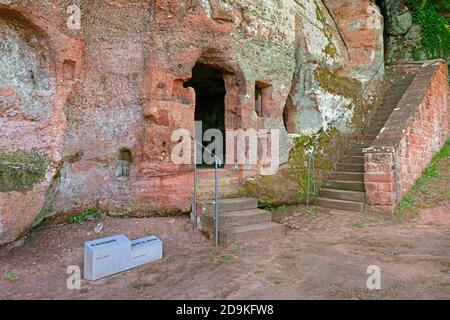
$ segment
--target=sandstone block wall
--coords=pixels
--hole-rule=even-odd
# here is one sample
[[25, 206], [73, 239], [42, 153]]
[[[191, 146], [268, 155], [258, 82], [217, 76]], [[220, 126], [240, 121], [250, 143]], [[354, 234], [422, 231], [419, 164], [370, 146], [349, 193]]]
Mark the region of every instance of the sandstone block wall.
[[384, 128], [369, 148], [365, 149], [365, 177], [366, 197], [369, 210], [392, 213], [396, 205], [408, 192], [430, 162], [433, 156], [443, 145], [449, 136], [448, 118], [448, 71], [446, 62], [439, 60], [418, 64], [403, 65], [402, 68], [406, 68], [410, 71], [414, 70], [417, 74], [401, 100], [387, 121]]

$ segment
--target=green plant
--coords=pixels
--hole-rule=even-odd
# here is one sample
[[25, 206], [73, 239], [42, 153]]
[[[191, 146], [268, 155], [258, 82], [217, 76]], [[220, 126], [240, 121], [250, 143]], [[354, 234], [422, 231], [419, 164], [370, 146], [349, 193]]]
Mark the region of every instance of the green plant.
[[173, 261], [171, 257], [169, 256], [167, 256], [162, 259], [162, 263], [168, 264], [172, 262]]
[[189, 232], [190, 230], [190, 226], [187, 224], [183, 224], [185, 225], [180, 226], [179, 231], [184, 232]]
[[[295, 139], [294, 146], [290, 151], [289, 160], [291, 164], [290, 169], [291, 173], [297, 176], [298, 180], [298, 189], [299, 197], [302, 203], [306, 203], [308, 190], [308, 164], [309, 152], [315, 149], [315, 168], [321, 170], [317, 170], [316, 181], [316, 185], [319, 186], [321, 182], [321, 178], [320, 171], [326, 171], [331, 169], [333, 163], [329, 156], [331, 153], [331, 146], [333, 141], [338, 134], [338, 130], [334, 128], [329, 130], [320, 130], [316, 134], [309, 136], [302, 136]], [[311, 192], [312, 185], [310, 185], [310, 200], [313, 196]]]
[[363, 228], [366, 226], [361, 222], [354, 222], [352, 225], [353, 227], [358, 228]]
[[77, 223], [85, 221], [86, 219], [90, 219], [95, 217], [99, 215], [100, 213], [97, 211], [91, 208], [88, 208], [79, 215], [75, 216], [70, 219], [70, 223]]
[[233, 249], [234, 253], [237, 255], [239, 255], [241, 252], [241, 246], [238, 244], [236, 244]]
[[254, 271], [254, 274], [259, 275], [259, 274], [263, 274], [264, 272], [264, 270], [258, 268], [258, 269]]
[[230, 255], [220, 255], [219, 258], [220, 261], [223, 262], [228, 262], [232, 260], [232, 256]]
[[441, 186], [448, 186], [448, 179], [450, 167], [450, 140], [447, 140], [442, 149], [436, 153], [428, 166], [423, 172], [422, 176], [418, 178], [411, 188], [410, 192], [397, 204], [394, 214], [394, 221], [401, 222], [410, 216], [415, 217], [420, 213], [419, 208], [431, 207], [443, 200], [450, 199], [450, 192], [447, 187], [438, 187]]
[[17, 282], [20, 278], [20, 277], [16, 275], [12, 272], [10, 272], [12, 271], [8, 272], [6, 276], [6, 280], [10, 282]]
[[136, 293], [141, 295], [145, 293], [145, 289], [150, 286], [149, 284], [145, 283], [136, 283], [132, 286], [136, 291]]
[[450, 158], [450, 140], [448, 140], [442, 149], [434, 155], [434, 156], [428, 167], [424, 170], [422, 175], [414, 184], [411, 188], [411, 195], [415, 195], [422, 190], [420, 189], [427, 184], [432, 179], [440, 176], [441, 172], [441, 168], [439, 164], [440, 161], [446, 159]]
[[394, 211], [394, 215], [393, 220], [394, 223], [401, 223], [408, 219], [408, 218], [412, 218], [416, 217], [419, 213], [419, 209], [418, 209], [416, 201], [410, 196], [412, 195], [407, 195], [403, 197], [403, 198], [397, 205]]
[[407, 5], [412, 9], [414, 20], [421, 28], [421, 36], [420, 43], [429, 59], [442, 58], [449, 61], [450, 57], [450, 29], [448, 21], [438, 13], [437, 9], [440, 9], [430, 0], [407, 0]]
[[284, 280], [278, 278], [274, 278], [272, 277], [268, 279], [270, 280], [270, 281], [277, 285], [283, 284], [284, 282]]

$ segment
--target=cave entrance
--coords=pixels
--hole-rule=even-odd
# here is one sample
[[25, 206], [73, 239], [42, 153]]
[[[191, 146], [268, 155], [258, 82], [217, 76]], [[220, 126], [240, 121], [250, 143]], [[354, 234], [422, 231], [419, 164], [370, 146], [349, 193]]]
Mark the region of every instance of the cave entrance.
[[[220, 70], [213, 68], [201, 63], [196, 63], [192, 71], [192, 78], [186, 82], [184, 86], [194, 88], [196, 94], [195, 105], [195, 119], [196, 123], [201, 122], [201, 129], [197, 124], [196, 128], [195, 137], [202, 142], [203, 146], [206, 147], [214, 142], [222, 146], [221, 150], [212, 150], [216, 154], [221, 158], [222, 167], [225, 159], [225, 97], [226, 93], [224, 75]], [[218, 129], [222, 134], [222, 141], [217, 143], [213, 138], [209, 141], [202, 141], [210, 138], [205, 132], [210, 129]], [[200, 167], [214, 167], [214, 162], [208, 164], [204, 156], [198, 163]]]

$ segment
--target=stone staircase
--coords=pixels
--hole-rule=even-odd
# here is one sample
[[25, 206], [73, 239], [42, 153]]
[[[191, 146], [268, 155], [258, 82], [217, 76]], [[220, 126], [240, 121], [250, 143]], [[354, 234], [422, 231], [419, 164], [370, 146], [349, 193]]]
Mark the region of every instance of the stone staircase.
[[353, 137], [349, 143], [342, 156], [336, 165], [335, 170], [329, 173], [328, 180], [324, 181], [320, 193], [320, 197], [315, 199], [315, 205], [326, 208], [360, 212], [364, 210], [365, 198], [364, 173], [364, 163], [363, 148], [368, 148], [381, 130], [392, 112], [397, 105], [406, 90], [414, 78], [413, 74], [395, 72], [387, 68], [386, 73], [388, 89], [368, 127], [364, 129], [363, 134]]
[[[232, 198], [228, 199], [219, 199], [219, 244], [224, 246], [235, 243], [241, 243], [261, 241], [279, 239], [283, 237], [285, 232], [284, 225], [272, 222], [272, 215], [269, 211], [263, 210], [258, 208], [258, 201], [254, 198]], [[214, 200], [204, 200], [199, 202], [199, 207], [201, 226], [201, 232], [205, 234], [208, 238], [215, 240], [215, 227], [216, 223], [215, 216], [215, 204]]]

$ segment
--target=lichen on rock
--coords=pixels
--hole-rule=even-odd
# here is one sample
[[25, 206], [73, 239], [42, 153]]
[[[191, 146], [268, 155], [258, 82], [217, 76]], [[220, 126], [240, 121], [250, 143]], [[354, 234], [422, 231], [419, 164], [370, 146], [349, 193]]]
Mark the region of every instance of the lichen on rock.
[[11, 152], [0, 150], [0, 192], [23, 191], [30, 190], [34, 184], [39, 183], [44, 178], [49, 162], [49, 158], [45, 155], [40, 154], [35, 151], [30, 151], [20, 150], [13, 152]]

